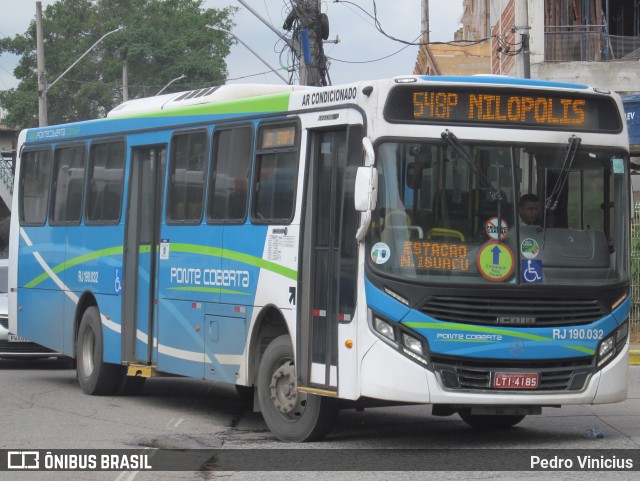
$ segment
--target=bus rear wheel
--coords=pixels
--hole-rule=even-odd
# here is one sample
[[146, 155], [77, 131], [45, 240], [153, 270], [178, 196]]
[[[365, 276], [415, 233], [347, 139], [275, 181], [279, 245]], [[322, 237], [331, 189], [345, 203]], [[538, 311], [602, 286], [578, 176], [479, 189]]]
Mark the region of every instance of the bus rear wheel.
[[489, 430], [490, 429], [503, 429], [512, 427], [522, 421], [527, 416], [523, 415], [485, 415], [471, 414], [470, 409], [461, 409], [457, 412], [463, 420], [470, 426], [477, 429]]
[[295, 442], [315, 441], [324, 437], [334, 426], [338, 412], [338, 407], [334, 399], [301, 392], [297, 391], [296, 373], [292, 346], [290, 337], [286, 335], [275, 339], [269, 344], [262, 357], [259, 368], [257, 382], [257, 394], [260, 407], [264, 420], [272, 433], [282, 441]]
[[76, 348], [77, 356], [77, 373], [80, 386], [84, 393], [92, 395], [105, 395], [114, 393], [121, 378], [121, 366], [103, 362], [104, 349], [101, 320], [97, 307], [89, 307], [83, 314], [78, 333]]

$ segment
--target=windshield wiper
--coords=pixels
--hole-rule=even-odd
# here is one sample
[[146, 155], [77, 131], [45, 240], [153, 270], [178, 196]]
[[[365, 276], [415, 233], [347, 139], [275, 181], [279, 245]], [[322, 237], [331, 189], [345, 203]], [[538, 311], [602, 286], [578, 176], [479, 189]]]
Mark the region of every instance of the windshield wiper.
[[[558, 177], [551, 192], [547, 198], [545, 191], [545, 203], [543, 217], [543, 237], [542, 248], [544, 249], [546, 242], [546, 234], [547, 232], [546, 225], [548, 217], [547, 214], [547, 210], [556, 210], [563, 189], [568, 179], [574, 159], [582, 139], [572, 134], [568, 141], [567, 152]], [[545, 189], [546, 187], [546, 180], [545, 182]]]
[[503, 199], [500, 181], [500, 169], [497, 170], [497, 174], [498, 190], [494, 189], [487, 177], [477, 168], [468, 154], [463, 148], [461, 143], [453, 133], [446, 129], [441, 135], [442, 139], [453, 149], [457, 156], [450, 159], [457, 160], [457, 157], [462, 158], [468, 165], [480, 183], [481, 187], [485, 188], [492, 201], [496, 203], [496, 215], [498, 223], [497, 228], [497, 237], [498, 241], [502, 240], [501, 234], [503, 221], [501, 213], [501, 207]]
[[[451, 147], [458, 157], [465, 161], [479, 180], [482, 187], [484, 187], [493, 201], [502, 201], [502, 193], [498, 190], [494, 189], [486, 177], [474, 164], [472, 160], [462, 147], [462, 145], [458, 139], [453, 133], [446, 129], [441, 135], [442, 139]], [[457, 158], [453, 158], [450, 160], [457, 160]]]
[[545, 200], [545, 210], [556, 210], [560, 196], [569, 176], [570, 171], [578, 149], [582, 139], [574, 135], [569, 138], [566, 156], [561, 167], [560, 173], [550, 194]]

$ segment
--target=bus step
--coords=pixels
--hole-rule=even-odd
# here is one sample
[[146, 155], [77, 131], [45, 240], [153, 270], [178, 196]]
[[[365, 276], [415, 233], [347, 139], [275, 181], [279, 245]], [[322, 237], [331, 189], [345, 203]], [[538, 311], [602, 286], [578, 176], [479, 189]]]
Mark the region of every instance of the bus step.
[[148, 365], [132, 364], [127, 365], [127, 376], [140, 377], [144, 378], [148, 378], [152, 377], [153, 373], [153, 367]]

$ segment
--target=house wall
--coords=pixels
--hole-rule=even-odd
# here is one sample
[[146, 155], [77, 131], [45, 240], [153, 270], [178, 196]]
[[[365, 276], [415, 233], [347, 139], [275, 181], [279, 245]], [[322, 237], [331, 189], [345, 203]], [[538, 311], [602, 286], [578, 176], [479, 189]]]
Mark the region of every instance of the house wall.
[[637, 93], [640, 89], [640, 62], [633, 62], [619, 61], [617, 62], [549, 62], [530, 66], [532, 78], [579, 83], [601, 88], [621, 93]]

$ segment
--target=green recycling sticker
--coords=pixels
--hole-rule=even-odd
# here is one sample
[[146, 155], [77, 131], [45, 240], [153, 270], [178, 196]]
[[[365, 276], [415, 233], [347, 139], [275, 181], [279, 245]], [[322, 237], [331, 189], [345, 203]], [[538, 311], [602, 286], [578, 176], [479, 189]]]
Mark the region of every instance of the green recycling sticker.
[[512, 274], [515, 265], [513, 253], [509, 247], [505, 244], [497, 242], [489, 242], [480, 248], [477, 258], [477, 264], [479, 271], [483, 277], [491, 281], [497, 282], [505, 280]]
[[521, 246], [521, 252], [523, 257], [527, 259], [532, 259], [536, 258], [540, 250], [538, 242], [535, 239], [527, 238], [522, 241]]

